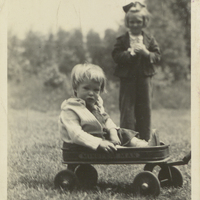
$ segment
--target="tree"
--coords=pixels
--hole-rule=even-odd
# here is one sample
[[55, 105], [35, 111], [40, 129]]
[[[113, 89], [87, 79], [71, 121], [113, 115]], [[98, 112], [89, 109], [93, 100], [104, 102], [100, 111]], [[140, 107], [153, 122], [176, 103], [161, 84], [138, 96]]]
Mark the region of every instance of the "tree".
[[92, 30], [90, 30], [87, 35], [86, 37], [87, 39], [86, 44], [88, 53], [92, 63], [97, 65], [102, 66], [103, 64], [102, 60], [103, 56], [103, 52], [104, 50], [103, 46], [102, 41], [98, 33], [97, 33]]
[[44, 48], [43, 55], [44, 53], [43, 58], [44, 56], [43, 60], [43, 64], [47, 67], [48, 67], [48, 64], [54, 62], [55, 62], [56, 58], [56, 54], [55, 51], [56, 53], [55, 37], [51, 32], [48, 37], [44, 42]]
[[171, 3], [171, 6], [170, 6], [174, 15], [178, 17], [176, 18], [181, 22], [183, 27], [182, 31], [184, 32], [184, 37], [186, 41], [186, 49], [188, 57], [191, 58], [191, 1], [189, 0], [176, 0], [176, 1]]
[[18, 83], [22, 81], [24, 74], [25, 69], [27, 69], [29, 65], [29, 61], [28, 60], [23, 58], [21, 54], [25, 51], [24, 50], [22, 47], [22, 42], [18, 37], [14, 35], [9, 31], [8, 34], [8, 61], [7, 65], [8, 69], [7, 72], [8, 80], [10, 80], [14, 81]]
[[179, 80], [185, 78], [189, 72], [188, 68], [190, 61], [187, 51], [187, 44], [185, 36], [185, 31], [184, 33], [185, 28], [181, 20], [177, 16], [179, 15], [173, 13], [172, 7], [174, 7], [174, 1], [171, 0], [167, 1], [154, 0], [154, 1], [147, 1], [149, 11], [152, 15], [149, 31], [150, 30], [156, 38], [161, 48], [162, 54], [162, 59], [160, 64], [164, 73], [165, 73], [167, 79], [167, 74], [172, 74], [174, 80]]
[[29, 31], [26, 36], [26, 37], [22, 42], [22, 47], [24, 50], [22, 53], [22, 57], [24, 60], [28, 60], [30, 64], [28, 68], [26, 70], [34, 74], [38, 74], [42, 67], [44, 62], [44, 38], [39, 34]]
[[56, 56], [59, 69], [62, 73], [67, 74], [71, 72], [71, 70], [74, 66], [75, 65], [79, 63], [83, 63], [85, 60], [85, 52], [84, 47], [83, 38], [82, 34], [80, 30], [75, 30], [69, 33], [61, 29], [60, 29], [58, 33], [57, 32], [56, 47]]
[[111, 80], [115, 80], [115, 77], [113, 75], [116, 64], [113, 59], [111, 55], [114, 47], [114, 45], [116, 41], [116, 31], [115, 31], [111, 29], [107, 29], [106, 31], [105, 29], [105, 34], [102, 43], [103, 41], [103, 49], [104, 47], [102, 60], [103, 64], [102, 67], [106, 74], [108, 79]]

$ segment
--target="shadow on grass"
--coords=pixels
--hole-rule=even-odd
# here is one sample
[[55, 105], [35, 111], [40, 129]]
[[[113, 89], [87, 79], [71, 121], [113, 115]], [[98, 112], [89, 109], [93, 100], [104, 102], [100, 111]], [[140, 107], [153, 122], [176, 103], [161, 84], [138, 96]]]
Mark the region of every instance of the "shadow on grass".
[[[85, 186], [80, 186], [75, 188], [74, 190], [77, 191], [98, 192], [115, 193], [127, 194], [131, 194], [133, 193], [133, 189], [131, 184], [118, 183], [106, 182], [98, 182], [97, 185], [91, 188], [89, 188]], [[43, 188], [48, 190], [51, 189], [55, 189], [54, 185], [54, 181], [49, 179], [43, 180], [45, 179], [32, 179], [29, 177], [21, 177], [19, 181], [18, 180], [18, 184], [20, 183], [24, 185], [28, 188], [35, 188], [33, 189]], [[64, 190], [60, 190], [61, 192]], [[71, 191], [73, 190], [68, 190]]]
[[45, 179], [47, 180], [41, 179], [30, 179], [30, 177], [21, 177], [18, 183], [20, 183], [26, 185], [26, 187], [31, 188], [37, 189], [39, 188], [43, 188], [48, 190], [49, 189], [54, 189], [54, 184], [53, 180]]
[[[95, 193], [99, 193], [97, 192], [104, 193], [111, 193], [112, 195], [118, 193], [118, 194], [127, 195], [133, 194], [133, 189], [131, 184], [118, 183], [104, 182], [98, 182], [97, 185], [91, 188], [86, 187], [88, 186], [82, 186], [84, 185], [75, 188], [74, 190], [66, 190], [69, 191], [82, 192]], [[60, 192], [61, 192], [65, 191], [61, 189]]]
[[133, 193], [133, 189], [132, 184], [119, 183], [105, 182], [99, 182], [95, 188], [92, 190], [100, 190], [102, 192], [120, 193], [123, 194], [131, 194]]

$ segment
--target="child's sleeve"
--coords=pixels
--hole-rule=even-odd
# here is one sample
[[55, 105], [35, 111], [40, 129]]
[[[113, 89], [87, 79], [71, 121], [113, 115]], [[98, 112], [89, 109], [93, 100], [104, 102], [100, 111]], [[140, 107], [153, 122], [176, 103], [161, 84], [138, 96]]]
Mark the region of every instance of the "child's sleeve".
[[108, 118], [105, 124], [107, 129], [109, 130], [113, 128], [116, 129], [120, 128], [118, 127], [117, 126], [117, 125], [113, 122], [111, 118]]
[[96, 150], [102, 140], [103, 139], [94, 136], [84, 131], [83, 130], [80, 124], [80, 122], [79, 118], [76, 114], [76, 113], [71, 110], [65, 110], [61, 112], [60, 117], [60, 128], [61, 138], [66, 142], [70, 140], [74, 143], [83, 146], [88, 147], [94, 150]]
[[136, 58], [136, 55], [132, 56], [128, 50], [129, 49], [126, 49], [123, 43], [123, 41], [121, 37], [117, 38], [117, 41], [112, 52], [112, 56], [114, 61], [116, 62], [114, 63], [125, 65], [129, 63], [130, 63], [130, 64], [134, 62]]
[[149, 53], [150, 62], [151, 64], [155, 64], [160, 60], [161, 56], [160, 49], [157, 42], [156, 41], [154, 37], [152, 37], [151, 42], [149, 48], [150, 55]]

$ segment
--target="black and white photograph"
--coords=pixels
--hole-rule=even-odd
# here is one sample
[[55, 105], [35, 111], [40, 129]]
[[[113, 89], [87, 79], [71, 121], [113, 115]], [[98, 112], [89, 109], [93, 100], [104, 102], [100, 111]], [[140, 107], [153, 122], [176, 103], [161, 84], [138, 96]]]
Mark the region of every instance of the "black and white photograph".
[[0, 16], [7, 20], [0, 19], [1, 31], [0, 37], [1, 97], [1, 124], [2, 130], [0, 146], [2, 165], [5, 169], [1, 175], [2, 179], [0, 186], [5, 191], [0, 195], [0, 199], [33, 200], [42, 200], [46, 199], [59, 200], [130, 200], [134, 199], [147, 200], [151, 199], [166, 200], [196, 200], [200, 198], [199, 184], [200, 160], [199, 146], [200, 142], [200, 86], [199, 82], [200, 74], [199, 66], [200, 44], [198, 33], [200, 26], [198, 15], [200, 4], [199, 0], [90, 0], [2, 0], [0, 4]]

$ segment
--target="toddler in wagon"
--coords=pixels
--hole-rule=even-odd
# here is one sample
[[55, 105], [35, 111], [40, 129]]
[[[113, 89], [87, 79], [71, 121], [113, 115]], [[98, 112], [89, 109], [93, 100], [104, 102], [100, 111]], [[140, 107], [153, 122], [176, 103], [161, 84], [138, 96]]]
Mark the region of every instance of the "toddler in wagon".
[[100, 96], [101, 93], [105, 91], [106, 82], [106, 78], [104, 72], [99, 66], [87, 63], [85, 64], [79, 64], [74, 67], [71, 74], [72, 87], [74, 92], [74, 97], [70, 98], [62, 103], [61, 108], [61, 112], [59, 118], [59, 128], [64, 147], [74, 148], [78, 146], [87, 147], [94, 150], [100, 150], [108, 153], [112, 153], [117, 150], [116, 145], [131, 147], [138, 147], [155, 146], [159, 145], [159, 138], [156, 132], [152, 133], [151, 137], [149, 141], [142, 140], [138, 138], [138, 133], [132, 130], [125, 129], [117, 127], [116, 125], [105, 111], [103, 105], [103, 101]]
[[150, 140], [147, 142], [144, 140], [138, 139], [138, 133], [132, 130], [125, 129], [117, 127], [116, 125], [105, 111], [103, 105], [103, 101], [100, 96], [101, 93], [105, 91], [106, 82], [106, 78], [104, 72], [99, 66], [87, 63], [85, 64], [79, 64], [74, 67], [71, 74], [72, 87], [74, 92], [74, 97], [70, 98], [62, 103], [61, 107], [61, 111], [59, 119], [59, 128], [62, 140], [64, 141], [64, 146], [70, 147], [79, 146], [87, 147], [94, 150], [101, 150], [110, 153], [112, 153], [117, 150], [116, 145], [131, 147], [138, 147], [155, 146], [159, 145], [159, 137], [157, 132], [152, 133]]

